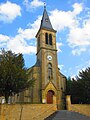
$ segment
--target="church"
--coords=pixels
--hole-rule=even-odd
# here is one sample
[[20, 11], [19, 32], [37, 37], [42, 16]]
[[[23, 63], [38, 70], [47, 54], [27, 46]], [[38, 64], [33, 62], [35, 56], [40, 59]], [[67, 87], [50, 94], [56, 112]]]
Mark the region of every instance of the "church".
[[42, 18], [40, 27], [36, 35], [37, 45], [37, 51], [36, 55], [37, 59], [35, 65], [28, 69], [29, 79], [35, 79], [35, 83], [33, 87], [29, 88], [22, 92], [16, 97], [18, 98], [17, 101], [20, 102], [27, 102], [36, 103], [53, 104], [57, 104], [58, 109], [63, 109], [65, 104], [65, 99], [66, 81], [66, 77], [61, 73], [59, 68], [58, 67], [57, 53], [56, 40], [56, 30], [54, 30], [51, 23], [45, 6], [44, 5], [44, 10]]

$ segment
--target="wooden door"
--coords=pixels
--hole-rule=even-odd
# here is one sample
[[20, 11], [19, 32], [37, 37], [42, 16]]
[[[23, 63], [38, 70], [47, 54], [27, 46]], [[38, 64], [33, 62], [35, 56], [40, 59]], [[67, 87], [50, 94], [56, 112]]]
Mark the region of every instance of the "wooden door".
[[48, 91], [47, 96], [47, 103], [49, 104], [53, 104], [53, 91]]

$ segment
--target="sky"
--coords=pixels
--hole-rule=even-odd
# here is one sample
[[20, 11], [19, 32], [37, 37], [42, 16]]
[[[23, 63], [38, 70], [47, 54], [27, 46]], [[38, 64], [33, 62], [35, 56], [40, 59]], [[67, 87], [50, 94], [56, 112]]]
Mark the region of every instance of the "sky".
[[74, 77], [78, 75], [79, 71], [84, 70], [88, 67], [90, 67], [90, 0], [0, 0], [0, 49], [4, 48], [6, 50], [12, 50], [12, 52], [18, 53], [22, 53], [24, 57], [25, 61], [25, 66], [28, 68], [34, 65], [36, 61], [36, 40], [35, 36], [40, 26], [40, 24], [44, 8], [44, 2], [46, 3], [46, 7], [51, 23], [53, 27], [57, 32], [56, 39], [57, 42], [58, 66], [59, 67], [61, 72], [67, 77]]

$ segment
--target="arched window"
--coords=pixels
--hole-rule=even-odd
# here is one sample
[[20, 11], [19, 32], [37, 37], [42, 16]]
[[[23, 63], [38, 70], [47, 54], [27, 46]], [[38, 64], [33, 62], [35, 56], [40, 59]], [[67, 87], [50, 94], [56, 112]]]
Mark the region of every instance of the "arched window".
[[50, 62], [48, 65], [48, 78], [51, 79], [52, 77], [52, 64]]
[[48, 33], [45, 33], [45, 36], [46, 44], [48, 44]]
[[52, 34], [49, 34], [49, 44], [52, 45]]

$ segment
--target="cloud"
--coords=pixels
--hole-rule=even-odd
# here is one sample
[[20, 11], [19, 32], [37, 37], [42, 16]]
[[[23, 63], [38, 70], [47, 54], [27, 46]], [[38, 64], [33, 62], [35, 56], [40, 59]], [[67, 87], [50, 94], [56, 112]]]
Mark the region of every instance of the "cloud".
[[9, 40], [10, 38], [8, 36], [0, 34], [0, 48], [4, 48], [2, 47], [6, 46], [6, 44]]
[[56, 9], [50, 12], [51, 15], [50, 16], [51, 22], [53, 26], [53, 28], [57, 30], [59, 32], [66, 30], [68, 30], [68, 33], [66, 34], [68, 46], [72, 48], [72, 54], [75, 55], [79, 55], [84, 52], [89, 51], [90, 51], [89, 46], [90, 48], [90, 31], [89, 33], [90, 29], [90, 9], [85, 8], [83, 4], [81, 3], [76, 3], [72, 5], [73, 9], [72, 11], [60, 11]]
[[17, 30], [17, 35], [13, 37], [12, 36], [8, 36], [0, 34], [0, 48], [6, 48], [7, 50], [11, 50], [16, 53], [31, 54], [36, 54], [35, 36], [38, 31], [40, 26], [41, 16], [38, 16], [37, 20], [32, 23], [34, 24], [29, 23], [28, 26], [29, 28], [24, 29], [20, 28]]
[[[6, 48], [7, 50], [11, 50], [16, 53], [31, 54], [36, 54], [36, 49], [35, 40], [35, 36], [38, 31], [40, 26], [41, 16], [38, 16], [37, 20], [32, 23], [34, 24], [29, 23], [29, 28], [24, 29], [20, 28], [17, 30], [17, 35], [15, 37], [9, 36], [4, 35], [0, 34], [0, 47], [2, 48]], [[34, 40], [34, 44], [32, 44], [33, 42]]]
[[32, 23], [34, 24], [29, 23], [28, 27], [29, 25], [29, 28], [25, 29], [20, 28], [18, 29], [18, 33], [25, 39], [30, 40], [31, 39], [35, 39], [36, 34], [38, 31], [40, 26], [41, 16], [38, 16], [37, 20]]
[[[72, 11], [60, 11], [56, 9], [52, 11], [50, 11], [50, 19], [53, 26], [53, 28], [57, 30], [57, 32], [61, 32], [63, 30], [68, 29], [68, 33], [66, 35], [67, 39], [66, 39], [69, 46], [70, 47], [72, 48], [72, 54], [75, 55], [79, 55], [83, 52], [88, 51], [86, 50], [90, 51], [89, 46], [90, 48], [90, 21], [89, 14], [85, 14], [88, 13], [90, 13], [90, 10], [86, 11], [86, 12], [82, 17], [81, 13], [83, 13], [85, 9], [83, 6], [83, 4], [76, 3], [72, 5], [73, 9]], [[32, 23], [34, 24], [29, 23], [29, 27], [25, 29], [19, 28], [15, 37], [10, 38], [9, 42], [7, 42], [7, 48], [10, 49], [10, 48], [17, 51], [15, 52], [21, 51], [26, 54], [33, 53], [35, 53], [36, 49], [34, 50], [35, 46], [33, 46], [28, 45], [28, 42], [31, 43], [32, 39], [34, 39], [36, 34], [39, 29], [40, 26], [41, 16], [38, 16], [36, 20]], [[60, 42], [57, 43], [57, 46], [58, 52], [62, 52], [61, 51], [60, 47], [63, 45], [60, 40]], [[29, 3], [31, 4], [28, 0], [23, 1]], [[6, 36], [5, 40], [7, 40], [7, 37], [9, 36]], [[29, 48], [31, 48], [30, 51], [29, 52]], [[15, 43], [16, 41], [17, 45]], [[84, 15], [84, 20], [83, 18]], [[38, 2], [40, 2], [39, 0]], [[5, 37], [4, 35], [3, 37]], [[32, 48], [30, 47], [34, 47]]]
[[79, 28], [71, 29], [69, 35], [69, 39], [68, 40], [69, 44], [73, 47], [78, 46], [85, 46], [90, 45], [90, 33], [88, 32], [88, 28], [90, 29], [90, 27], [87, 27], [89, 28], [82, 27], [84, 28]]
[[56, 43], [58, 52], [62, 52], [60, 47], [64, 44], [58, 42]]
[[5, 35], [0, 34], [0, 42], [8, 41], [9, 39], [9, 37]]
[[82, 13], [83, 8], [83, 4], [81, 3], [77, 4], [79, 3], [74, 3], [76, 4], [73, 4], [74, 11], [72, 12], [76, 15], [80, 14], [81, 11]]
[[39, 7], [44, 5], [42, 1], [38, 0], [33, 0], [30, 5], [31, 5], [32, 9], [33, 8]]
[[[15, 37], [11, 37], [4, 35], [0, 34], [0, 42], [1, 40], [0, 45], [1, 48], [5, 47], [7, 50], [11, 50], [16, 53], [31, 54], [35, 54], [36, 52], [35, 37], [35, 36], [38, 31], [40, 26], [41, 16], [38, 16], [37, 20], [32, 23], [34, 24], [30, 24], [29, 22], [29, 28], [24, 29], [20, 28], [18, 29], [17, 34]], [[32, 44], [33, 42], [34, 40], [34, 44]]]
[[84, 23], [82, 27], [81, 28], [79, 27], [72, 29], [70, 29], [70, 32], [68, 36], [68, 40], [67, 38], [69, 46], [73, 48], [72, 52], [74, 56], [75, 55], [79, 55], [83, 52], [88, 51], [90, 51], [90, 47], [89, 49], [90, 45], [90, 31], [89, 33], [90, 29], [90, 19], [86, 19], [88, 20], [84, 20], [83, 23]]
[[72, 8], [73, 6], [73, 11], [60, 11], [56, 9], [52, 11], [50, 11], [51, 16], [50, 14], [50, 16], [51, 22], [54, 28], [59, 32], [64, 29], [67, 28], [72, 29], [70, 28], [74, 28], [78, 26], [78, 22], [79, 22], [77, 18], [76, 19], [77, 15], [78, 15], [83, 11], [83, 7], [82, 4], [77, 3], [73, 4]]
[[[35, 44], [35, 37], [37, 32], [38, 32], [40, 25], [41, 20], [41, 16], [38, 16], [37, 20], [32, 23], [33, 24], [29, 23], [28, 26], [30, 27], [25, 29], [19, 28], [17, 32], [19, 33], [14, 37], [14, 38], [10, 40], [7, 46], [9, 50], [11, 47], [11, 50], [15, 51], [16, 53], [20, 52], [24, 54], [36, 54], [36, 47], [34, 43], [33, 45], [32, 42], [34, 38], [34, 42]], [[28, 45], [28, 43], [30, 44], [32, 45]]]
[[58, 67], [61, 71], [63, 69], [64, 65], [58, 65]]
[[25, 5], [27, 9], [31, 9], [29, 10], [35, 9], [39, 7], [44, 6], [44, 2], [43, 2], [39, 0], [32, 0], [32, 2], [31, 2], [28, 0], [24, 0], [23, 4]]
[[[5, 48], [7, 50], [11, 50], [16, 53], [30, 54], [35, 54], [36, 52], [36, 46], [32, 45], [29, 45], [26, 39], [24, 39], [24, 36], [20, 34], [18, 34], [14, 37], [10, 37], [5, 35], [0, 34], [0, 48]], [[30, 38], [29, 42], [33, 41], [31, 39]]]
[[18, 5], [14, 3], [12, 3], [8, 1], [5, 3], [0, 4], [0, 21], [2, 21], [6, 23], [12, 22], [17, 16], [21, 16], [21, 7]]
[[77, 21], [76, 23], [75, 19], [73, 19], [73, 16], [71, 11], [66, 12], [64, 11], [60, 11], [56, 9], [50, 12], [52, 14], [50, 16], [51, 22], [54, 28], [55, 29], [59, 32], [64, 29], [66, 28], [64, 27], [73, 27], [71, 26], [76, 25]]
[[12, 51], [16, 53], [20, 53], [27, 54], [36, 53], [36, 47], [35, 46], [31, 46], [27, 44], [27, 40], [26, 42], [23, 37], [22, 38], [19, 34], [13, 38], [10, 39], [7, 45], [7, 49], [11, 49]]
[[[90, 60], [84, 60], [85, 59], [81, 60], [82, 62], [81, 62], [82, 63], [76, 66], [76, 67], [74, 67], [74, 69], [71, 69], [70, 73], [71, 73], [71, 78], [75, 78], [79, 74], [79, 72], [81, 72], [82, 70], [85, 71], [87, 67], [88, 68], [90, 66]], [[76, 72], [76, 75], [74, 74]], [[72, 73], [71, 72], [72, 71]], [[82, 64], [83, 63], [83, 64]], [[69, 70], [68, 70], [69, 71]], [[74, 71], [73, 71], [74, 70]]]
[[72, 50], [72, 52], [73, 55], [82, 55], [80, 54], [88, 50], [88, 48], [84, 47], [78, 47]]

